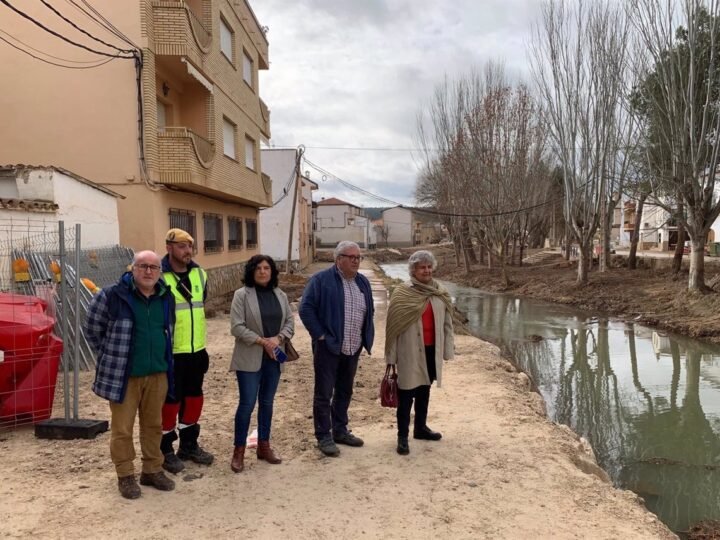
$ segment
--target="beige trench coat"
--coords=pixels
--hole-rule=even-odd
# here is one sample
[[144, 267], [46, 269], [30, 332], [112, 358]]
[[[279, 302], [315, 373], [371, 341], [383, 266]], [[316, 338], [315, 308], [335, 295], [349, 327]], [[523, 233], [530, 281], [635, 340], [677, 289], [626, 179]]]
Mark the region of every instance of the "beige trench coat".
[[[422, 318], [406, 330], [391, 344], [385, 359], [387, 364], [397, 364], [398, 388], [405, 390], [409, 390], [422, 385], [429, 385], [430, 381], [427, 367], [423, 337]], [[454, 356], [454, 340], [452, 315], [447, 309], [444, 302], [440, 298], [432, 297], [431, 302], [434, 316], [435, 330], [435, 361], [437, 377], [437, 386], [440, 387], [442, 382], [442, 374], [443, 360], [451, 360]]]
[[[231, 333], [235, 338], [235, 343], [229, 371], [240, 371], [255, 372], [260, 370], [262, 363], [263, 347], [254, 342], [263, 334], [261, 315], [256, 290], [252, 287], [243, 287], [235, 292], [231, 306]], [[289, 302], [285, 293], [276, 287], [274, 291], [282, 309], [283, 319], [279, 334], [289, 340], [294, 334], [294, 319]], [[284, 350], [284, 343], [279, 347]], [[280, 364], [281, 371], [285, 364]]]

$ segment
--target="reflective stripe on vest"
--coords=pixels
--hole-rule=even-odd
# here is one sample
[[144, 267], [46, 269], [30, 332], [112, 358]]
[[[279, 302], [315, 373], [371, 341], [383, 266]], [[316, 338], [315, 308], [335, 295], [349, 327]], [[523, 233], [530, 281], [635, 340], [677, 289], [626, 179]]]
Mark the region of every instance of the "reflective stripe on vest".
[[173, 272], [167, 272], [163, 274], [165, 281], [170, 288], [176, 301], [176, 319], [173, 337], [173, 354], [192, 353], [204, 349], [206, 345], [206, 324], [203, 299], [206, 280], [206, 274], [203, 269], [196, 267], [189, 272], [189, 277], [191, 289], [191, 303], [178, 290], [179, 280]]

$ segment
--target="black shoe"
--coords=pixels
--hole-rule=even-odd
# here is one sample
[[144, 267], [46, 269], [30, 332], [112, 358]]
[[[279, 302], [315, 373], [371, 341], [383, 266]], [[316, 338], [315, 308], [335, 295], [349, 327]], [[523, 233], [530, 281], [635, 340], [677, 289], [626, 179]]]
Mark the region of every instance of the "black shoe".
[[318, 447], [323, 454], [330, 457], [337, 457], [340, 455], [340, 451], [332, 439], [324, 439], [318, 441]]
[[214, 460], [214, 456], [210, 453], [206, 451], [199, 446], [196, 446], [191, 449], [180, 448], [177, 453], [177, 457], [182, 460], [191, 460], [196, 463], [203, 465], [211, 465]]
[[162, 465], [163, 469], [173, 474], [177, 474], [181, 472], [185, 469], [184, 463], [178, 458], [174, 452], [169, 452], [164, 455], [164, 461]]
[[175, 489], [175, 485], [174, 481], [170, 479], [161, 471], [154, 473], [142, 473], [140, 476], [140, 484], [144, 486], [151, 486], [162, 491], [171, 491]]
[[403, 437], [404, 436], [398, 436], [397, 449], [397, 453], [401, 455], [408, 455], [410, 451], [409, 447], [408, 438], [407, 436]]
[[118, 488], [120, 493], [124, 498], [129, 499], [138, 499], [141, 495], [141, 491], [139, 486], [134, 475], [131, 475], [118, 478]]
[[359, 447], [363, 446], [364, 442], [363, 440], [349, 432], [338, 434], [334, 434], [333, 439], [335, 443], [342, 444], [349, 446], [355, 447]]
[[438, 441], [442, 438], [442, 434], [438, 432], [432, 431], [429, 427], [425, 426], [419, 429], [415, 429], [413, 435], [414, 439], [427, 440], [434, 441]]

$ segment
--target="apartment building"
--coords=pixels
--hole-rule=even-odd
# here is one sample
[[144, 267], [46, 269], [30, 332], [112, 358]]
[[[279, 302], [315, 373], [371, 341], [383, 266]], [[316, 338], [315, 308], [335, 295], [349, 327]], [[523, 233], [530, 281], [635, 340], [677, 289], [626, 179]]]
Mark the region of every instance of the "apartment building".
[[[165, 251], [163, 239], [168, 227], [184, 227], [196, 237], [198, 263], [208, 268], [235, 268], [258, 251], [258, 209], [272, 204], [271, 178], [261, 173], [259, 142], [270, 138], [269, 110], [260, 97], [258, 72], [270, 67], [266, 34], [246, 0], [127, 0], [123, 2], [88, 2], [143, 52], [141, 66], [131, 58], [107, 58], [67, 43], [10, 10], [3, 10], [0, 25], [17, 47], [50, 53], [60, 67], [37, 60], [0, 42], [0, 74], [4, 82], [0, 98], [3, 121], [0, 125], [0, 162], [55, 166], [71, 170], [124, 196], [119, 202], [120, 242], [133, 248]], [[81, 32], [40, 3], [13, 3], [25, 14], [72, 41], [117, 56], [132, 56], [134, 47], [104, 28], [91, 11], [70, 3], [54, 6], [62, 15], [93, 36], [116, 48], [111, 48]]]
[[322, 248], [335, 247], [340, 241], [347, 240], [356, 242], [361, 247], [365, 249], [368, 245], [368, 239], [370, 223], [362, 208], [334, 197], [318, 201], [316, 208], [316, 228], [315, 235], [317, 246]]

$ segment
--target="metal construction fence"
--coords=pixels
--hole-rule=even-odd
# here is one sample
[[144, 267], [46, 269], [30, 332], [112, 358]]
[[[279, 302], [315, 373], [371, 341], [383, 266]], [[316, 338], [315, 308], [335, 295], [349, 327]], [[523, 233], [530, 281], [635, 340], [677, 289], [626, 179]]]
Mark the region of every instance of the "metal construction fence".
[[[59, 367], [62, 368], [66, 419], [70, 417], [70, 396], [73, 395], [73, 412], [76, 419], [78, 404], [78, 371], [94, 368], [94, 356], [80, 328], [93, 295], [100, 288], [115, 283], [132, 261], [133, 251], [120, 245], [101, 246], [96, 237], [83, 248], [81, 225], [67, 226], [62, 222], [36, 220], [18, 221], [0, 219], [0, 429], [47, 419], [51, 413]], [[71, 371], [73, 391], [69, 392]]]

